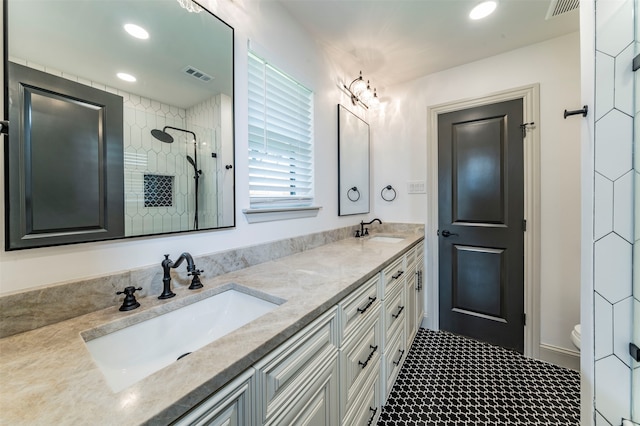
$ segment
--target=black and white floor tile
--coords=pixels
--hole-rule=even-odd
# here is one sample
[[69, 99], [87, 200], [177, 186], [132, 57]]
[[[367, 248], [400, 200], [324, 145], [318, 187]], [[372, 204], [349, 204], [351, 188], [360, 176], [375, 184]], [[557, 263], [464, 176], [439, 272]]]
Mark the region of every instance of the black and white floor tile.
[[527, 358], [516, 352], [445, 332], [420, 329], [403, 365], [386, 405], [382, 409], [378, 424], [384, 426], [429, 425], [578, 425], [580, 414], [580, 380], [578, 372]]

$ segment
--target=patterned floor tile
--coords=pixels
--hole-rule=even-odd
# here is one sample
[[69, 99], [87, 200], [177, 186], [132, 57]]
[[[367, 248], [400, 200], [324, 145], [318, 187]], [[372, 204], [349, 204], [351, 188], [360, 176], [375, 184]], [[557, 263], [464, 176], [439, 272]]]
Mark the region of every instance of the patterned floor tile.
[[580, 409], [580, 378], [577, 372], [543, 362], [527, 358], [516, 352], [445, 332], [420, 329], [409, 352], [386, 404], [383, 408], [378, 422], [380, 426], [439, 425], [528, 425], [579, 425]]

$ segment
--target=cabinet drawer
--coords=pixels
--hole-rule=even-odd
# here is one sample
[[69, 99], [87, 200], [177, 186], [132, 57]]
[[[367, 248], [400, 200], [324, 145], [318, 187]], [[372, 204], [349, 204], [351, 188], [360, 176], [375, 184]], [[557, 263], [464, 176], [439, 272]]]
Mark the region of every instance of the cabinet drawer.
[[339, 307], [343, 330], [343, 339], [347, 339], [350, 333], [365, 322], [372, 312], [379, 311], [380, 302], [379, 287], [379, 275], [376, 275], [362, 286], [340, 302]]
[[392, 387], [407, 354], [407, 346], [403, 328], [387, 344], [383, 358], [383, 368], [384, 380], [383, 382], [385, 387], [384, 392], [385, 401], [391, 391]]
[[383, 285], [382, 294], [382, 298], [386, 298], [389, 293], [391, 293], [396, 286], [400, 286], [404, 281], [405, 271], [403, 263], [404, 263], [404, 257], [400, 257], [390, 265], [386, 267], [383, 271], [383, 275], [382, 279]]
[[380, 374], [379, 370], [382, 346], [380, 317], [378, 308], [377, 314], [369, 317], [362, 327], [355, 330], [351, 337], [346, 341], [340, 352], [341, 398], [341, 402], [344, 406], [342, 412], [348, 411], [350, 406], [353, 402], [354, 398], [360, 391], [371, 374]]
[[386, 341], [390, 340], [394, 334], [397, 334], [398, 327], [404, 329], [407, 308], [406, 299], [406, 291], [404, 286], [400, 286], [383, 301], [383, 325], [385, 333]]
[[337, 318], [337, 309], [334, 307], [295, 335], [277, 349], [255, 364], [258, 394], [262, 396], [262, 402], [259, 407], [258, 419], [262, 422], [275, 412], [281, 410], [282, 405], [291, 405], [303, 394], [304, 388], [308, 383], [309, 375], [328, 359], [337, 353], [339, 330]]
[[382, 403], [381, 397], [380, 374], [375, 374], [369, 377], [362, 390], [356, 397], [350, 409], [346, 414], [342, 423], [343, 425], [364, 426], [375, 425], [379, 417]]

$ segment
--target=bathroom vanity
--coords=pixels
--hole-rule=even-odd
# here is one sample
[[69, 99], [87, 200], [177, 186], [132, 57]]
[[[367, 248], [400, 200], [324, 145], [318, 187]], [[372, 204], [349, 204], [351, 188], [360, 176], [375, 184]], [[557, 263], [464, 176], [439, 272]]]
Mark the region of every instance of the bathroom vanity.
[[[421, 232], [343, 239], [308, 250], [211, 278], [203, 274], [204, 289], [190, 291], [179, 287], [176, 298], [164, 301], [151, 297], [140, 298], [141, 308], [123, 313], [115, 306], [44, 327], [0, 339], [2, 386], [0, 390], [0, 424], [226, 424], [256, 425], [261, 424], [364, 424], [377, 419], [423, 316], [422, 272], [424, 236]], [[221, 293], [233, 287], [244, 292], [271, 297], [277, 307], [169, 365], [117, 391], [112, 389], [89, 352], [86, 342], [139, 324], [181, 307]]]

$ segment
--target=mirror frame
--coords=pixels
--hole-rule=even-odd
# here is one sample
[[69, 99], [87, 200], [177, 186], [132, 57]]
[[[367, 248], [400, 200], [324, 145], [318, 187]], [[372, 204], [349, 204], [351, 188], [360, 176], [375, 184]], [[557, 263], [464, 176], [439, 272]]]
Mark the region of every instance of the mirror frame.
[[[338, 216], [345, 216], [370, 213], [371, 188], [370, 177], [371, 170], [370, 161], [370, 128], [369, 124], [342, 105], [338, 104]], [[363, 170], [359, 173], [352, 171], [354, 164], [354, 158], [361, 160], [355, 162]], [[355, 122], [356, 126], [346, 127], [351, 123]], [[366, 134], [363, 135], [366, 126]], [[348, 201], [355, 204], [347, 204]], [[366, 162], [361, 159], [366, 158]], [[366, 136], [366, 142], [363, 141]]]
[[[234, 28], [207, 8], [193, 1], [203, 8], [202, 12], [210, 15], [217, 25], [221, 25], [227, 28], [230, 32], [230, 62], [231, 104], [227, 116], [230, 122], [225, 121], [225, 125], [231, 131], [227, 132], [229, 144], [227, 160], [233, 165], [224, 164], [222, 158], [218, 157], [220, 162], [217, 167], [217, 171], [226, 169], [225, 174], [219, 174], [218, 178], [220, 182], [231, 180], [229, 187], [230, 197], [223, 191], [220, 197], [229, 198], [229, 225], [197, 229], [177, 230], [130, 235], [125, 235], [123, 230], [121, 234], [105, 233], [101, 235], [97, 233], [88, 233], [86, 238], [68, 238], [56, 241], [44, 239], [32, 241], [27, 246], [12, 244], [10, 230], [12, 226], [17, 226], [10, 219], [17, 207], [10, 205], [10, 194], [11, 186], [16, 184], [15, 179], [10, 179], [10, 141], [9, 136], [3, 138], [5, 155], [4, 162], [5, 184], [5, 251], [80, 243], [113, 240], [121, 240], [133, 238], [142, 238], [165, 235], [212, 231], [236, 228], [235, 168], [235, 153], [236, 147], [235, 134], [235, 32]], [[9, 43], [9, 21], [10, 9], [9, 0], [3, 0], [2, 10], [3, 34], [3, 82], [5, 90], [4, 97], [4, 120], [9, 120], [10, 112], [10, 106]], [[125, 198], [122, 202], [122, 213], [123, 215]], [[18, 128], [17, 123], [12, 126], [12, 130]], [[187, 211], [187, 215], [192, 215], [192, 211]]]

